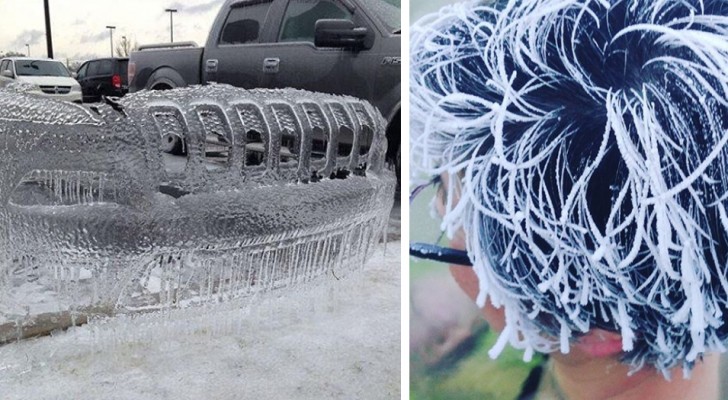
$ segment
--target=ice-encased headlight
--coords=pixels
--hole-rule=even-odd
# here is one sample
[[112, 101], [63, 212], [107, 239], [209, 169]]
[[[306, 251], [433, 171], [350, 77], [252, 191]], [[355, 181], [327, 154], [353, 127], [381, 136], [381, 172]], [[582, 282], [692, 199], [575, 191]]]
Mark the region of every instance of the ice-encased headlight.
[[87, 171], [38, 170], [34, 170], [24, 176], [13, 191], [8, 201], [10, 205], [21, 207], [38, 206], [68, 206], [115, 203], [117, 199], [117, 189], [114, 183], [110, 178], [108, 173]]

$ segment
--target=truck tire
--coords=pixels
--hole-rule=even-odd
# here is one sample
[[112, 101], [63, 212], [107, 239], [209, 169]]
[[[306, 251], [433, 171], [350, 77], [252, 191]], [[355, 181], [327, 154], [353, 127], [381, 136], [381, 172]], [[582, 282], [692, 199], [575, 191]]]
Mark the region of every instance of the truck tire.
[[151, 90], [155, 90], [159, 91], [168, 90], [174, 89], [175, 88], [165, 83], [159, 83], [154, 85], [153, 86]]
[[[175, 155], [182, 155], [186, 154], [185, 145], [184, 141], [178, 136], [171, 134], [167, 134], [162, 139], [162, 150], [167, 153]], [[164, 82], [160, 82], [154, 84], [151, 89], [155, 91], [162, 91], [171, 90], [175, 88], [169, 84]]]
[[179, 136], [171, 134], [166, 134], [162, 139], [161, 147], [164, 152], [175, 155], [182, 155], [186, 154], [184, 142]]
[[174, 69], [167, 67], [162, 67], [153, 72], [148, 79], [146, 88], [153, 90], [168, 90], [188, 86], [188, 84], [182, 76]]
[[[149, 79], [150, 85], [150, 90], [155, 91], [165, 91], [187, 86], [177, 72], [168, 68], [163, 68], [154, 72]], [[162, 138], [161, 149], [165, 152], [174, 155], [186, 155], [186, 144], [180, 136], [174, 135], [166, 135]]]

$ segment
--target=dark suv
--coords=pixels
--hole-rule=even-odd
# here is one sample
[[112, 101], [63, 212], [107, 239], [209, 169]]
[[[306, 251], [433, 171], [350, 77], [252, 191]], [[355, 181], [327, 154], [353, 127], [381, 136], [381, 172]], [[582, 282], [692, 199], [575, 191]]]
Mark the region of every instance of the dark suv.
[[102, 96], [113, 96], [120, 97], [124, 95], [128, 92], [128, 58], [107, 58], [101, 59], [91, 60], [83, 64], [77, 71], [76, 78], [80, 84], [82, 89], [84, 102], [96, 102], [100, 101]]

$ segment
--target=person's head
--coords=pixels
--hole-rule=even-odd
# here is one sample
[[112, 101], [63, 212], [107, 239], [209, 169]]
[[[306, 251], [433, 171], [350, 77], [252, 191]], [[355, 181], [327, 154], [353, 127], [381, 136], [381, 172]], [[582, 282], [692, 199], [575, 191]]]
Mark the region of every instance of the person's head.
[[507, 343], [530, 352], [568, 352], [572, 340], [596, 329], [621, 334], [622, 360], [636, 368], [649, 364], [663, 371], [679, 365], [689, 370], [706, 352], [723, 351], [728, 332], [728, 164], [728, 2], [705, 0], [582, 0], [567, 2], [552, 0], [511, 0], [492, 5], [480, 3], [457, 4], [421, 21], [411, 31], [411, 152], [414, 175], [446, 176], [443, 225], [451, 236], [461, 230], [478, 282], [478, 304], [484, 306], [487, 298], [504, 312], [503, 330], [493, 355]]

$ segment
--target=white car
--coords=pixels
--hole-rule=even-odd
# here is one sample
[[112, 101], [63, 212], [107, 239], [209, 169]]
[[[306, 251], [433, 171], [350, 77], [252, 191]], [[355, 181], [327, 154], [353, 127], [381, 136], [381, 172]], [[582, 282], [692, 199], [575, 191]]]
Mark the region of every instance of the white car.
[[65, 101], [82, 102], [82, 93], [80, 85], [73, 77], [64, 64], [58, 61], [50, 59], [40, 59], [16, 57], [0, 59], [0, 87], [16, 82], [26, 83], [34, 86], [30, 93]]

